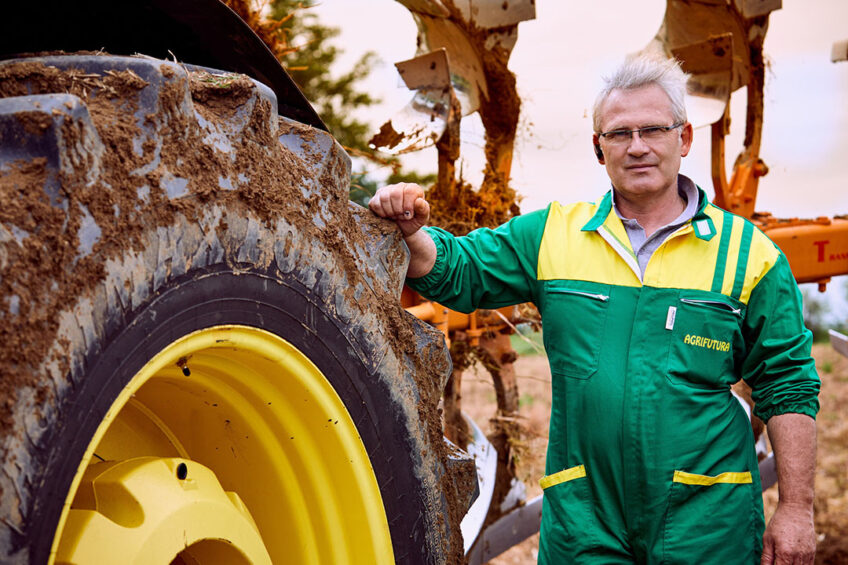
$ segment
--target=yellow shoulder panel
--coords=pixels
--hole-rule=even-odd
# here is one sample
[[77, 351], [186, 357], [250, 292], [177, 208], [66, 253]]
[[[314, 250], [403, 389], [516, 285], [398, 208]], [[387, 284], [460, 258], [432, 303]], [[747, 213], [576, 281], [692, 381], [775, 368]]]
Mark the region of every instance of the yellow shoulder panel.
[[[566, 279], [581, 280], [623, 286], [650, 286], [664, 288], [681, 288], [709, 291], [714, 290], [736, 298], [746, 304], [754, 287], [776, 262], [780, 252], [767, 236], [743, 218], [730, 214], [711, 204], [703, 210], [715, 227], [716, 235], [707, 240], [695, 237], [691, 223], [682, 227], [668, 238], [653, 254], [645, 271], [644, 280], [639, 281], [638, 268], [628, 264], [635, 262], [628, 238], [618, 218], [612, 212], [598, 231], [581, 231], [597, 211], [597, 205], [590, 203], [577, 203], [564, 206], [555, 202], [551, 205], [540, 247], [537, 271], [538, 280]], [[745, 261], [744, 268], [739, 266], [739, 259]], [[729, 218], [729, 226], [724, 225]]]
[[[704, 211], [713, 222], [717, 235], [707, 241], [694, 237], [691, 224], [686, 225], [673, 234], [655, 251], [648, 264], [644, 279], [645, 285], [663, 288], [681, 288], [710, 291], [712, 286], [716, 263], [721, 245], [721, 234], [724, 227], [724, 215], [721, 210], [708, 205]], [[733, 281], [731, 273], [730, 285]]]
[[[704, 211], [714, 223], [717, 235], [706, 241], [691, 237], [691, 226], [686, 226], [668, 238], [653, 255], [646, 270], [644, 284], [657, 287], [672, 288], [683, 288], [709, 291], [713, 289], [714, 277], [720, 279], [720, 293], [737, 298], [746, 304], [754, 287], [777, 261], [779, 250], [761, 231], [752, 226], [748, 227], [750, 236], [747, 240], [744, 235], [748, 221], [740, 216], [728, 214], [710, 203]], [[723, 268], [716, 263], [721, 260], [725, 218], [730, 218], [730, 231], [726, 238]], [[739, 259], [745, 261], [744, 270], [740, 270]]]
[[537, 271], [538, 280], [568, 279], [589, 281], [622, 286], [640, 286], [641, 282], [628, 265], [622, 261], [606, 242], [594, 231], [581, 231], [582, 227], [589, 221], [597, 210], [596, 204], [580, 202], [563, 206], [554, 201], [551, 205], [540, 247]]

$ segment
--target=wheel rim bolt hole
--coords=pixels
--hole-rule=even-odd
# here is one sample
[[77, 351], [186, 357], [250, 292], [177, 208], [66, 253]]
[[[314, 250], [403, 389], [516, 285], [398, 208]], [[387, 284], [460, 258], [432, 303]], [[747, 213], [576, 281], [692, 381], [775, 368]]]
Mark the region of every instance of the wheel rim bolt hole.
[[177, 468], [176, 473], [178, 479], [181, 480], [185, 480], [187, 477], [188, 470], [187, 469], [187, 465], [184, 463], [180, 463]]

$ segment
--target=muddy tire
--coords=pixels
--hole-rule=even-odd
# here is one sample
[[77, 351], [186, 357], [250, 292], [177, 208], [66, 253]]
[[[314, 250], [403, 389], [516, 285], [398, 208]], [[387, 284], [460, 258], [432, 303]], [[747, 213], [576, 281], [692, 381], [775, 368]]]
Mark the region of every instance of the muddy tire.
[[[161, 554], [169, 564], [176, 554], [167, 532], [183, 528], [179, 559], [200, 561], [220, 529], [205, 513], [192, 518], [207, 525], [189, 527], [173, 517], [199, 503], [223, 504], [241, 529], [228, 543], [247, 556], [266, 548], [269, 561], [446, 563], [462, 560], [459, 524], [474, 486], [473, 463], [449, 452], [443, 440], [437, 405], [450, 365], [441, 336], [400, 309], [398, 298], [408, 255], [395, 230], [347, 200], [350, 161], [329, 134], [277, 117], [274, 94], [244, 76], [220, 76], [153, 59], [100, 56], [64, 56], [0, 62], [0, 257], [2, 377], [0, 507], [0, 563], [103, 562], [105, 549], [90, 542], [99, 535], [120, 540], [121, 562]], [[177, 509], [160, 508], [158, 499], [176, 499], [162, 490], [148, 496], [133, 488], [161, 481], [187, 500]], [[126, 533], [140, 516], [162, 516], [145, 541]], [[335, 535], [367, 523], [344, 541]]]

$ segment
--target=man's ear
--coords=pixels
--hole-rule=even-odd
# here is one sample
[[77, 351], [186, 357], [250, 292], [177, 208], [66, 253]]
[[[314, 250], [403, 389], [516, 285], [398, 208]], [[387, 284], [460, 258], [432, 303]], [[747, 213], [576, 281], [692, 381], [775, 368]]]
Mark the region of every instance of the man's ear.
[[592, 141], [595, 155], [599, 163], [603, 165], [605, 164], [605, 159], [602, 148], [601, 149], [599, 137], [597, 134], [593, 134]]
[[692, 145], [694, 132], [692, 124], [690, 122], [686, 122], [682, 127], [681, 136], [681, 157], [686, 157], [690, 150]]

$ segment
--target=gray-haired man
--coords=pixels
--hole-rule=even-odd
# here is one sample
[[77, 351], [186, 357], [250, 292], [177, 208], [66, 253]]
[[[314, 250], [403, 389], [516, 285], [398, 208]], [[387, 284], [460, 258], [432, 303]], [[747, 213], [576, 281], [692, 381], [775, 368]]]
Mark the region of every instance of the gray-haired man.
[[[426, 225], [430, 211], [420, 186], [405, 184], [383, 187], [369, 203], [375, 214], [396, 220], [410, 249], [409, 284], [425, 296], [461, 311], [533, 301], [543, 315], [544, 337], [552, 372], [552, 404], [539, 558], [540, 563], [812, 563], [815, 550], [812, 509], [818, 381], [810, 351], [811, 338], [801, 319], [800, 295], [783, 253], [751, 223], [709, 204], [704, 193], [678, 171], [694, 135], [683, 105], [686, 77], [675, 62], [640, 56], [629, 60], [609, 79], [595, 106], [593, 143], [598, 161], [605, 166], [613, 188], [595, 203], [552, 204], [546, 209], [518, 217], [494, 230], [482, 229], [460, 238]], [[780, 504], [767, 529], [764, 522], [757, 463], [749, 421], [729, 389], [741, 377], [752, 387], [756, 414], [766, 421], [778, 464]]]

